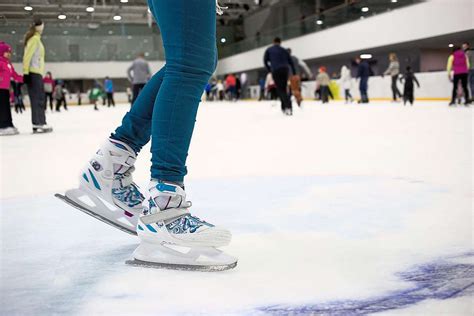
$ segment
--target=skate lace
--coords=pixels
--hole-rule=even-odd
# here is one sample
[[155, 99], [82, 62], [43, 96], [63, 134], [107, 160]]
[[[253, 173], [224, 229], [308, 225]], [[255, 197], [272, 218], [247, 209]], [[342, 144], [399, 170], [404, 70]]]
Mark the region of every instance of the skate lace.
[[173, 218], [157, 224], [160, 226], [164, 224], [170, 233], [177, 234], [195, 233], [200, 227], [204, 226], [213, 227], [213, 225], [203, 220], [196, 216], [190, 214], [188, 210], [192, 205], [192, 202], [187, 200], [183, 202], [177, 207], [163, 210], [159, 210], [158, 206], [157, 206], [151, 197], [149, 200], [149, 208], [144, 210], [144, 215], [155, 214], [160, 212], [164, 212], [174, 210], [185, 210], [186, 213], [177, 217]]
[[115, 178], [121, 185], [117, 188], [113, 188], [112, 193], [117, 199], [131, 207], [141, 204], [144, 199], [144, 197], [141, 193], [138, 188], [133, 182], [132, 173], [135, 169], [132, 165], [125, 173], [121, 174], [116, 174]]

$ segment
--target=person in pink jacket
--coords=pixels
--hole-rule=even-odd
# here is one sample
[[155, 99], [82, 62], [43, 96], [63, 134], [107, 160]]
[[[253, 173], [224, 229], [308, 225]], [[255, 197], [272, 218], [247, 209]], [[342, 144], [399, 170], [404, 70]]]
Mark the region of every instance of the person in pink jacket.
[[456, 99], [458, 83], [461, 82], [462, 87], [464, 91], [465, 100], [465, 105], [468, 106], [470, 98], [469, 93], [467, 86], [468, 76], [470, 66], [468, 58], [463, 50], [458, 46], [453, 47], [453, 53], [449, 56], [447, 66], [447, 70], [449, 78], [453, 83], [452, 99], [449, 105], [451, 106], [455, 104], [455, 99]]
[[11, 135], [18, 134], [18, 130], [14, 126], [12, 120], [11, 108], [10, 103], [10, 80], [12, 79], [18, 82], [23, 82], [23, 77], [16, 73], [13, 66], [10, 61], [11, 53], [11, 46], [4, 42], [0, 42], [0, 135]]

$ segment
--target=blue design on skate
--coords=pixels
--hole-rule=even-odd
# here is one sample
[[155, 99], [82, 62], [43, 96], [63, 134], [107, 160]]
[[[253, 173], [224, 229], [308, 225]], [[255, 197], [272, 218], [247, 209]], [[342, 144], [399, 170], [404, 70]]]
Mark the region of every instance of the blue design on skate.
[[[419, 265], [405, 272], [399, 273], [398, 276], [405, 281], [415, 284], [410, 288], [393, 292], [383, 296], [361, 300], [334, 301], [325, 303], [320, 303], [296, 306], [286, 305], [275, 305], [258, 308], [257, 310], [265, 314], [278, 315], [322, 315], [326, 316], [347, 315], [366, 315], [370, 314], [396, 310], [413, 306], [426, 300], [444, 300], [464, 296], [470, 296], [474, 295], [474, 267], [472, 260], [474, 256], [474, 252], [462, 255], [444, 259], [440, 259], [423, 265]], [[455, 261], [461, 259], [461, 261]]]
[[93, 182], [93, 183], [96, 188], [96, 189], [101, 190], [101, 188], [95, 177], [90, 169], [89, 168], [89, 173]]
[[161, 192], [166, 192], [164, 191], [172, 192], [176, 192], [176, 187], [171, 185], [169, 185], [161, 182], [157, 184], [156, 188]]
[[144, 197], [141, 193], [138, 188], [135, 184], [132, 184], [125, 187], [121, 186], [122, 187], [112, 189], [112, 193], [114, 197], [129, 207], [134, 207], [141, 204], [144, 199]]

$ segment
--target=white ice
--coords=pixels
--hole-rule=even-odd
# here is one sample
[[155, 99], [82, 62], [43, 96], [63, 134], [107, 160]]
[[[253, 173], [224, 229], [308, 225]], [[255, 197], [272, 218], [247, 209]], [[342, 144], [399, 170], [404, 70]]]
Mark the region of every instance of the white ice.
[[[31, 135], [30, 112], [13, 117], [22, 135], [1, 138], [1, 244], [0, 315], [139, 315], [178, 314], [264, 314], [267, 306], [303, 306], [386, 297], [415, 286], [398, 275], [416, 266], [439, 260], [462, 261], [472, 268], [472, 256], [458, 257], [473, 250], [472, 239], [473, 115], [471, 109], [462, 107], [450, 108], [443, 102], [418, 102], [412, 107], [383, 102], [360, 106], [337, 103], [326, 105], [308, 102], [291, 117], [285, 117], [271, 102], [201, 103], [188, 160], [187, 190], [195, 213], [205, 219], [229, 228], [233, 233], [233, 242], [225, 250], [239, 258], [238, 268], [222, 273], [199, 273], [139, 268], [124, 265], [139, 241], [62, 203], [52, 195], [76, 186], [79, 170], [99, 145], [120, 122], [129, 106], [103, 107], [96, 113], [90, 106], [70, 107], [68, 112], [48, 114], [48, 121], [54, 128], [54, 134]], [[427, 298], [399, 308], [382, 311], [381, 315], [472, 315], [474, 311], [470, 294], [447, 299]], [[140, 187], [147, 187], [150, 155], [148, 146], [141, 151], [134, 176]]]

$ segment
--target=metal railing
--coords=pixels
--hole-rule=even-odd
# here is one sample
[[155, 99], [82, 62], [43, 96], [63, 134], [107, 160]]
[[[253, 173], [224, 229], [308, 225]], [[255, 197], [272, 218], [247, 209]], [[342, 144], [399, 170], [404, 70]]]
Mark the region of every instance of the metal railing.
[[366, 18], [417, 3], [424, 2], [421, 0], [361, 0], [355, 2], [351, 5], [344, 5], [325, 11], [321, 14], [315, 14], [295, 22], [293, 22], [257, 35], [252, 36], [238, 42], [219, 45], [219, 58], [227, 57], [264, 46], [270, 45], [275, 37], [279, 37], [286, 40], [308, 34], [325, 30], [329, 28]]

